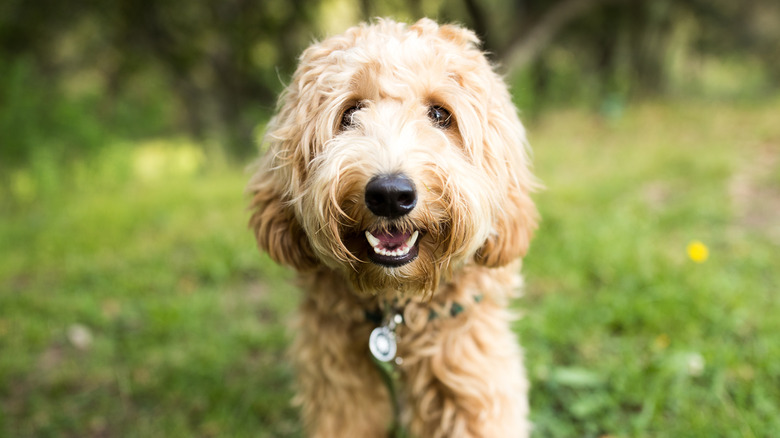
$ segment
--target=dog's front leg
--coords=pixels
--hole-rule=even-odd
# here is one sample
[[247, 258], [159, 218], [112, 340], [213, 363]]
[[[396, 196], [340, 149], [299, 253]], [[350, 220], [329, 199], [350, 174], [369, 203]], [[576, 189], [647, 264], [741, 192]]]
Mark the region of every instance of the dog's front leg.
[[[358, 437], [370, 438], [387, 436], [393, 413], [386, 388], [370, 358], [368, 339], [372, 326], [366, 322], [364, 312], [346, 295], [336, 302], [332, 291], [318, 294], [309, 291], [301, 306], [295, 341], [292, 348], [292, 354], [297, 366], [298, 380], [298, 392], [296, 400], [300, 405], [308, 436], [320, 438]], [[324, 286], [321, 282], [318, 287]]]
[[413, 436], [431, 438], [457, 437], [506, 438], [528, 437], [530, 432], [527, 398], [528, 386], [517, 341], [510, 328], [509, 319], [505, 311], [489, 303], [482, 303], [455, 318], [431, 321], [439, 327], [408, 335], [410, 343], [404, 357], [407, 392], [410, 402], [406, 413]]

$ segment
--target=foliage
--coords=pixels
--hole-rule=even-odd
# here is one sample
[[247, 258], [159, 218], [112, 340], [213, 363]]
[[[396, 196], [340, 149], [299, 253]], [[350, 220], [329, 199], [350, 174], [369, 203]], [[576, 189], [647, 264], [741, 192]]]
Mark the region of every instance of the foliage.
[[61, 87], [50, 85], [50, 78], [38, 71], [34, 62], [28, 57], [19, 57], [5, 63], [0, 59], [0, 129], [2, 136], [0, 143], [0, 169], [6, 169], [29, 163], [34, 166], [42, 160], [66, 161], [95, 154], [112, 143], [122, 140], [131, 140], [173, 132], [173, 112], [167, 95], [153, 77], [143, 77], [144, 87], [130, 87], [124, 94], [112, 97], [103, 95], [104, 90], [93, 84], [91, 77], [76, 77]]
[[[396, 0], [382, 3], [363, 0], [289, 0], [194, 2], [179, 0], [152, 1], [76, 2], [5, 0], [0, 8], [0, 122], [4, 135], [0, 151], [1, 165], [32, 162], [38, 149], [61, 150], [70, 156], [101, 148], [107, 138], [123, 132], [132, 136], [186, 133], [200, 141], [217, 139], [239, 158], [253, 153], [256, 125], [273, 111], [276, 96], [293, 71], [298, 54], [313, 40], [376, 16], [392, 16], [409, 22], [425, 15], [474, 27], [485, 43], [485, 48], [504, 69], [524, 85], [526, 111], [534, 113], [576, 100], [613, 111], [635, 96], [709, 92], [702, 84], [728, 88], [730, 94], [761, 95], [777, 87], [780, 8], [775, 0], [748, 0], [738, 4], [728, 0], [486, 0]], [[724, 59], [736, 71], [717, 81], [705, 80], [713, 69], [720, 71]]]
[[[778, 303], [773, 294], [779, 287], [777, 246], [780, 242], [775, 205], [780, 205], [780, 131], [775, 119], [779, 100], [739, 105], [718, 103], [651, 103], [627, 109], [621, 118], [607, 118], [577, 109], [547, 113], [529, 126], [537, 173], [548, 188], [536, 196], [544, 220], [525, 262], [526, 294], [518, 305], [526, 316], [517, 323], [533, 387], [531, 401], [537, 437], [771, 436], [779, 429], [780, 357]], [[18, 188], [0, 187], [0, 375], [0, 436], [301, 436], [297, 414], [290, 404], [292, 378], [283, 350], [290, 340], [284, 327], [297, 298], [288, 273], [257, 252], [247, 222], [243, 189], [247, 176], [239, 167], [217, 167], [201, 159], [196, 144], [176, 138], [134, 143], [115, 143], [93, 156], [17, 169]], [[685, 247], [696, 239], [707, 245], [710, 256], [700, 264], [689, 259]], [[181, 163], [160, 174], [158, 162]]]

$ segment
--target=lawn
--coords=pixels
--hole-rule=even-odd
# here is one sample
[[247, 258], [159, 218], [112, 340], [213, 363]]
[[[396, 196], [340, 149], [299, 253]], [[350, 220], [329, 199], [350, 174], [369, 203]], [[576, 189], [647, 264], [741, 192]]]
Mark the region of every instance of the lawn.
[[[531, 402], [537, 437], [769, 437], [780, 429], [780, 246], [780, 99], [760, 103], [664, 102], [642, 104], [609, 118], [580, 109], [554, 111], [528, 123], [536, 172], [547, 188], [535, 196], [544, 219], [525, 262], [526, 294], [517, 304], [525, 316], [515, 326], [523, 342], [532, 385]], [[0, 195], [0, 436], [279, 437], [302, 434], [295, 408], [289, 404], [293, 377], [283, 355], [290, 338], [285, 325], [298, 297], [289, 273], [258, 253], [247, 224], [244, 169], [202, 156], [199, 148], [183, 140], [165, 139], [141, 145], [112, 145], [94, 156], [65, 166], [41, 154], [29, 168], [14, 170]], [[707, 259], [688, 253], [687, 246], [696, 240], [708, 248]]]

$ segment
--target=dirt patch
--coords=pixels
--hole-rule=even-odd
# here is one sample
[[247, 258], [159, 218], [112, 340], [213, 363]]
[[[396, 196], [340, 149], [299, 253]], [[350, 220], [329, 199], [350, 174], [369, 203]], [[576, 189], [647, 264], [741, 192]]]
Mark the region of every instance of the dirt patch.
[[738, 227], [763, 234], [774, 243], [780, 245], [780, 140], [764, 143], [750, 156], [746, 158], [745, 163], [741, 168], [732, 178], [729, 185], [729, 194], [735, 213], [736, 224]]
[[669, 201], [673, 193], [673, 187], [669, 184], [663, 181], [651, 181], [644, 185], [641, 192], [643, 198], [646, 204], [652, 211], [657, 212], [663, 210]]

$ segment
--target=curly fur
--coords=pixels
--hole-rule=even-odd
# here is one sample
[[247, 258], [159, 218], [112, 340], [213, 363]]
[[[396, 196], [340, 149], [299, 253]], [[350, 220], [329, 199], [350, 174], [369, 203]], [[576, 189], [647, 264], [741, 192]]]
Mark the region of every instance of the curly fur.
[[[264, 142], [267, 147], [249, 184], [252, 211], [251, 224], [258, 243], [275, 261], [297, 269], [304, 289], [292, 353], [298, 370], [298, 399], [309, 435], [317, 437], [385, 437], [392, 413], [388, 395], [370, 359], [367, 339], [375, 325], [366, 319], [366, 311], [376, 310], [393, 298], [404, 302], [405, 323], [397, 330], [402, 382], [403, 418], [414, 437], [489, 437], [528, 436], [526, 383], [518, 344], [509, 327], [512, 317], [506, 307], [520, 286], [519, 267], [536, 224], [536, 210], [529, 196], [534, 187], [525, 135], [506, 87], [479, 48], [478, 38], [469, 30], [424, 19], [410, 26], [388, 20], [358, 26], [309, 47], [302, 55], [292, 81], [281, 96], [279, 111], [270, 124]], [[417, 188], [417, 205], [408, 215], [393, 219], [376, 216], [364, 205], [365, 187], [372, 177], [382, 174], [405, 174]], [[368, 261], [365, 230], [420, 230], [419, 253], [415, 260], [398, 267], [387, 267]], [[446, 128], [432, 123], [427, 113], [433, 104], [447, 109], [453, 115]], [[455, 303], [467, 307], [454, 317], [430, 319], [431, 311], [445, 313]], [[346, 109], [359, 104], [345, 130], [341, 119]]]

